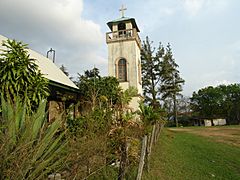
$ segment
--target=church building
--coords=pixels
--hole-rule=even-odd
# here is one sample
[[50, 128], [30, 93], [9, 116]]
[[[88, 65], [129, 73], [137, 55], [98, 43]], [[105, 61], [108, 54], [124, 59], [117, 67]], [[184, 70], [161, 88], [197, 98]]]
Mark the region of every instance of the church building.
[[140, 38], [138, 34], [140, 32], [138, 27], [134, 18], [124, 17], [124, 11], [127, 8], [122, 7], [119, 11], [121, 11], [121, 17], [117, 19], [111, 21], [107, 23], [108, 27], [109, 27], [111, 32], [106, 33], [106, 42], [108, 46], [108, 75], [116, 77], [119, 80], [121, 88], [124, 90], [128, 89], [130, 87], [134, 87], [137, 89], [138, 95], [132, 99], [129, 106], [130, 106], [134, 112], [138, 109], [139, 103], [142, 97], [142, 91], [141, 68], [141, 59], [140, 55], [141, 49], [141, 42]]

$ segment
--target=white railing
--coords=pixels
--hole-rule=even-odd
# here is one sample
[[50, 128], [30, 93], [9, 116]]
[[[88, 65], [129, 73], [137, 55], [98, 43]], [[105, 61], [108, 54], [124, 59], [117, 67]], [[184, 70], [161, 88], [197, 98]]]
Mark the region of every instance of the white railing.
[[116, 31], [106, 33], [106, 42], [108, 43], [124, 40], [130, 40], [135, 39], [140, 47], [141, 47], [141, 42], [138, 34], [135, 28], [133, 29], [131, 29]]

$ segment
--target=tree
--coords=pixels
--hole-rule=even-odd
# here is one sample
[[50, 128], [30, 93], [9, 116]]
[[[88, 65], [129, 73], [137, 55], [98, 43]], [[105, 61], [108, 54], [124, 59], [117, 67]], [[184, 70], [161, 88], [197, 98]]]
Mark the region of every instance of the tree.
[[37, 107], [40, 102], [49, 95], [48, 86], [48, 81], [42, 75], [39, 70], [37, 65], [35, 63], [35, 59], [30, 58], [27, 49], [27, 45], [22, 43], [23, 42], [18, 42], [14, 40], [6, 40], [8, 41], [3, 41], [2, 45], [5, 49], [0, 53], [0, 78], [1, 76], [0, 82], [1, 86], [0, 90], [0, 94], [4, 96], [14, 100], [14, 97], [19, 97], [27, 103], [28, 107]]
[[83, 101], [91, 106], [91, 108], [96, 108], [94, 107], [102, 105], [105, 103], [106, 105], [106, 103], [111, 106], [117, 102], [119, 96], [118, 95], [121, 89], [120, 89], [118, 80], [114, 77], [102, 77], [99, 75], [99, 71], [97, 68], [93, 68], [95, 69], [85, 71], [83, 75], [79, 74], [78, 80], [76, 83], [79, 88], [82, 95]]
[[212, 124], [214, 118], [225, 118], [228, 124], [240, 124], [240, 84], [232, 84], [230, 85], [220, 85], [216, 87], [211, 86], [198, 90], [198, 92], [194, 92], [191, 99], [191, 107], [196, 116], [200, 118], [207, 118], [212, 120]]
[[196, 94], [196, 92], [194, 92], [191, 98], [191, 107], [198, 117], [203, 118], [210, 119], [211, 121], [212, 126], [213, 124], [213, 119], [222, 117], [222, 112], [221, 112], [223, 103], [222, 105], [223, 96], [222, 92], [219, 88], [215, 88], [211, 86], [204, 88], [199, 90]]
[[61, 71], [67, 76], [69, 76], [69, 72], [68, 72], [66, 67], [62, 64], [60, 68]]
[[240, 84], [232, 84], [228, 85], [221, 85], [216, 88], [219, 88], [222, 92], [223, 96], [222, 101], [222, 108], [221, 108], [223, 112], [222, 113], [226, 119], [229, 125], [230, 124], [240, 124]]
[[159, 88], [160, 94], [161, 92], [161, 97], [162, 99], [165, 103], [165, 105], [167, 104], [166, 102], [169, 102], [170, 99], [170, 103], [173, 103], [174, 121], [175, 119], [176, 126], [178, 126], [177, 115], [177, 97], [182, 95], [180, 93], [182, 90], [182, 85], [183, 85], [185, 81], [180, 77], [180, 73], [178, 69], [178, 66], [173, 57], [172, 50], [170, 44], [168, 44], [166, 50], [165, 55], [164, 53], [163, 59], [160, 63], [160, 74], [161, 84]]
[[189, 126], [192, 125], [191, 116], [192, 118], [192, 113], [190, 103], [190, 97], [184, 96], [183, 96], [179, 98], [177, 102], [178, 112], [178, 122], [182, 124], [181, 125], [185, 126]]
[[152, 47], [152, 42], [150, 42], [148, 37], [147, 36], [145, 41], [143, 41], [143, 42], [141, 54], [142, 74], [142, 81], [143, 93], [145, 97], [145, 102], [153, 106], [154, 110], [155, 109], [160, 106], [159, 97], [159, 93], [158, 89], [160, 85], [160, 71], [161, 73], [160, 64], [161, 60], [164, 54], [164, 49], [161, 43], [160, 43], [156, 53], [155, 52], [155, 48]]

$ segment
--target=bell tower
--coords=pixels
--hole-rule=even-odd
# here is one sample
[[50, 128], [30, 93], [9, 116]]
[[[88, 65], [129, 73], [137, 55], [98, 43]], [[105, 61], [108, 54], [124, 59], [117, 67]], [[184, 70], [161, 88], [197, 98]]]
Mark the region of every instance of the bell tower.
[[106, 42], [108, 46], [108, 75], [116, 77], [118, 79], [123, 90], [125, 90], [132, 86], [136, 88], [138, 92], [138, 96], [133, 98], [132, 103], [131, 101], [130, 106], [133, 110], [137, 110], [139, 104], [138, 102], [142, 96], [142, 91], [141, 68], [141, 62], [140, 55], [141, 45], [141, 41], [138, 34], [140, 32], [134, 18], [124, 17], [124, 11], [127, 8], [122, 7], [119, 11], [121, 12], [121, 17], [117, 19], [111, 21], [107, 23], [108, 27], [110, 28], [110, 32], [106, 33]]

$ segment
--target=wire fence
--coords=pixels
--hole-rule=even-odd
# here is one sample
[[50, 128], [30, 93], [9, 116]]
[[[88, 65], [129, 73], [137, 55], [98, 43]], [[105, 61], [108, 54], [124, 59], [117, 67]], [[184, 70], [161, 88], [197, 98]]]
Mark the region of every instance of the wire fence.
[[[149, 160], [151, 155], [152, 149], [156, 143], [163, 127], [163, 124], [159, 123], [155, 123], [151, 128], [151, 132], [142, 136], [142, 137], [138, 146], [137, 155], [138, 153], [138, 160], [134, 161], [130, 158], [131, 154], [129, 146], [129, 142], [126, 146], [125, 152], [123, 150], [121, 153], [124, 153], [126, 157], [122, 158], [122, 154], [121, 155], [119, 159], [113, 158], [104, 163], [104, 165], [99, 166], [100, 164], [88, 172], [86, 172], [86, 175], [80, 178], [79, 173], [75, 173], [77, 174], [72, 178], [75, 179], [81, 179], [83, 180], [100, 178], [100, 177], [105, 171], [110, 171], [106, 174], [108, 174], [112, 173], [111, 171], [113, 168], [115, 174], [111, 174], [112, 178], [120, 180], [127, 179], [133, 179], [140, 180], [142, 179], [142, 175], [144, 171], [149, 171], [150, 167]], [[62, 180], [61, 175], [59, 173], [48, 175], [48, 179], [61, 180]], [[67, 177], [63, 177], [64, 180]], [[130, 176], [131, 178], [128, 177]]]

